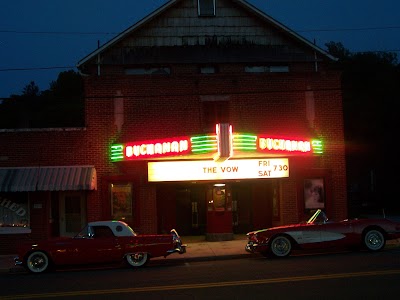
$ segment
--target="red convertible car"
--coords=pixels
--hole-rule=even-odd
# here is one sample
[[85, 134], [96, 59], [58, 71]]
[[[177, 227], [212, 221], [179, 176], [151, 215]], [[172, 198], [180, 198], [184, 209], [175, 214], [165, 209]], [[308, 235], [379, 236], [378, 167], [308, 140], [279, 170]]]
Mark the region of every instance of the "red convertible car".
[[248, 240], [244, 250], [253, 253], [259, 253], [265, 256], [280, 257], [286, 257], [290, 255], [293, 250], [333, 249], [338, 248], [359, 249], [363, 248], [369, 251], [379, 251], [384, 248], [387, 240], [400, 238], [400, 223], [385, 218], [363, 219], [347, 219], [339, 221], [330, 221], [322, 210], [318, 209], [307, 222], [291, 225], [275, 227], [251, 232], [247, 233]]
[[121, 221], [99, 221], [88, 223], [86, 227], [74, 237], [61, 237], [42, 241], [35, 243], [28, 243], [21, 245], [17, 251], [17, 257], [13, 258], [16, 266], [24, 266], [29, 272], [36, 273], [41, 273], [62, 266], [70, 266], [113, 263], [125, 262], [132, 267], [139, 267], [143, 266], [153, 257], [167, 256], [173, 253], [177, 253], [181, 254], [186, 252], [186, 245], [183, 245], [180, 237], [174, 228], [169, 234], [155, 235], [144, 235], [138, 234], [127, 224]]

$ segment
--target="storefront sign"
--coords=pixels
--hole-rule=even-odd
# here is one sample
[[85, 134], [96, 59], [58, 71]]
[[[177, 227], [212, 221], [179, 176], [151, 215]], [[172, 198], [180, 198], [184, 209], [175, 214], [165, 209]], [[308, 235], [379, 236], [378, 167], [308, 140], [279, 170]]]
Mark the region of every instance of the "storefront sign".
[[181, 155], [190, 152], [190, 139], [186, 137], [177, 138], [165, 139], [155, 141], [151, 141], [133, 142], [124, 144], [120, 144], [111, 146], [111, 160], [116, 161], [123, 160], [144, 159], [142, 158], [148, 159], [165, 156], [177, 155]]
[[[123, 144], [115, 144], [111, 146], [110, 155], [113, 162], [129, 160], [148, 159], [176, 156], [191, 155], [195, 156], [199, 154], [208, 155], [216, 161], [221, 162], [227, 159], [234, 158], [236, 153], [236, 158], [245, 157], [251, 152], [266, 153], [285, 153], [298, 155], [323, 154], [323, 146], [322, 141], [314, 139], [313, 140], [293, 138], [273, 137], [266, 134], [258, 135], [239, 133], [233, 132], [232, 125], [224, 123], [222, 124], [216, 124], [216, 133], [187, 137], [172, 138], [137, 142], [131, 142]], [[246, 155], [242, 154], [246, 151]]]
[[258, 145], [260, 150], [263, 151], [276, 151], [297, 152], [311, 152], [311, 142], [309, 141], [295, 140], [286, 139], [270, 138], [259, 138], [259, 142]]
[[264, 158], [266, 159], [257, 159], [229, 160], [219, 163], [212, 160], [190, 161], [175, 161], [153, 162], [148, 162], [148, 182], [175, 181], [190, 181], [213, 180], [244, 179], [282, 178], [289, 177], [289, 162], [287, 158], [273, 159]]

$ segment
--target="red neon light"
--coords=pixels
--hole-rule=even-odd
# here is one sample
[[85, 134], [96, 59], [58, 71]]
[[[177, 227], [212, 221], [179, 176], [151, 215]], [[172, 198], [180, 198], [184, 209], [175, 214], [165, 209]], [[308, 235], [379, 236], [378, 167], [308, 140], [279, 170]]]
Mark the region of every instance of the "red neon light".
[[177, 138], [172, 138], [157, 140], [153, 140], [136, 142], [126, 143], [124, 146], [124, 158], [130, 160], [135, 159], [156, 157], [169, 156], [173, 156], [185, 154], [192, 152], [191, 151], [190, 137], [175, 137]]
[[275, 151], [294, 152], [300, 152], [304, 153], [311, 152], [311, 141], [303, 140], [286, 139], [280, 138], [275, 138], [267, 137], [263, 138], [259, 137], [258, 139], [257, 146], [258, 149], [263, 152]]

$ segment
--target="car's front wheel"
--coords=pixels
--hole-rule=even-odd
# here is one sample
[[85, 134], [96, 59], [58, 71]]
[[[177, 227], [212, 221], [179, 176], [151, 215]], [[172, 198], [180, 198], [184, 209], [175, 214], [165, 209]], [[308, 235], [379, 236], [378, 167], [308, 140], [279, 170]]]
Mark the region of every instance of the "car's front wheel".
[[382, 250], [385, 246], [386, 242], [386, 240], [382, 232], [376, 229], [371, 229], [367, 231], [366, 231], [364, 235], [363, 243], [367, 250], [372, 251], [378, 251]]
[[36, 251], [34, 252], [33, 252], [27, 257], [25, 266], [28, 271], [34, 273], [41, 273], [49, 270], [50, 264], [50, 260], [48, 256], [45, 252], [40, 251]]
[[285, 257], [289, 256], [292, 250], [292, 244], [289, 238], [285, 236], [281, 235], [280, 235], [273, 238], [270, 243], [270, 247], [269, 250], [271, 254], [275, 257]]
[[134, 267], [139, 267], [143, 266], [149, 261], [149, 257], [147, 253], [141, 252], [139, 253], [135, 253], [127, 254], [126, 256], [126, 260], [129, 266]]

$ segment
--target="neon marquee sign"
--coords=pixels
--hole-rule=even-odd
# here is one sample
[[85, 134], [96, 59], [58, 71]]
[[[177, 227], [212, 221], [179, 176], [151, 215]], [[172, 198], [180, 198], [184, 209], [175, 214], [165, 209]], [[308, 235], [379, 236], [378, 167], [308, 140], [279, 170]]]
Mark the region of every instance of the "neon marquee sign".
[[287, 139], [271, 138], [259, 138], [258, 141], [258, 146], [261, 152], [262, 151], [274, 151], [297, 152], [301, 152], [305, 153], [307, 152], [311, 152], [311, 143], [310, 141], [294, 140]]
[[132, 142], [123, 144], [111, 145], [111, 161], [132, 160], [140, 158], [147, 158], [147, 159], [160, 157], [171, 156], [186, 154], [191, 153], [191, 148], [190, 139], [187, 137], [181, 137], [177, 138], [166, 139], [155, 141], [150, 141]]
[[214, 160], [221, 162], [234, 156], [235, 153], [242, 152], [279, 153], [314, 154], [323, 154], [323, 145], [321, 140], [306, 140], [290, 139], [279, 137], [273, 137], [266, 135], [259, 136], [251, 134], [233, 133], [231, 125], [225, 124], [216, 124], [216, 133], [189, 137], [179, 137], [156, 140], [154, 140], [124, 143], [111, 145], [110, 150], [110, 157], [113, 162], [128, 160], [147, 159], [176, 156], [206, 154], [210, 153]]

